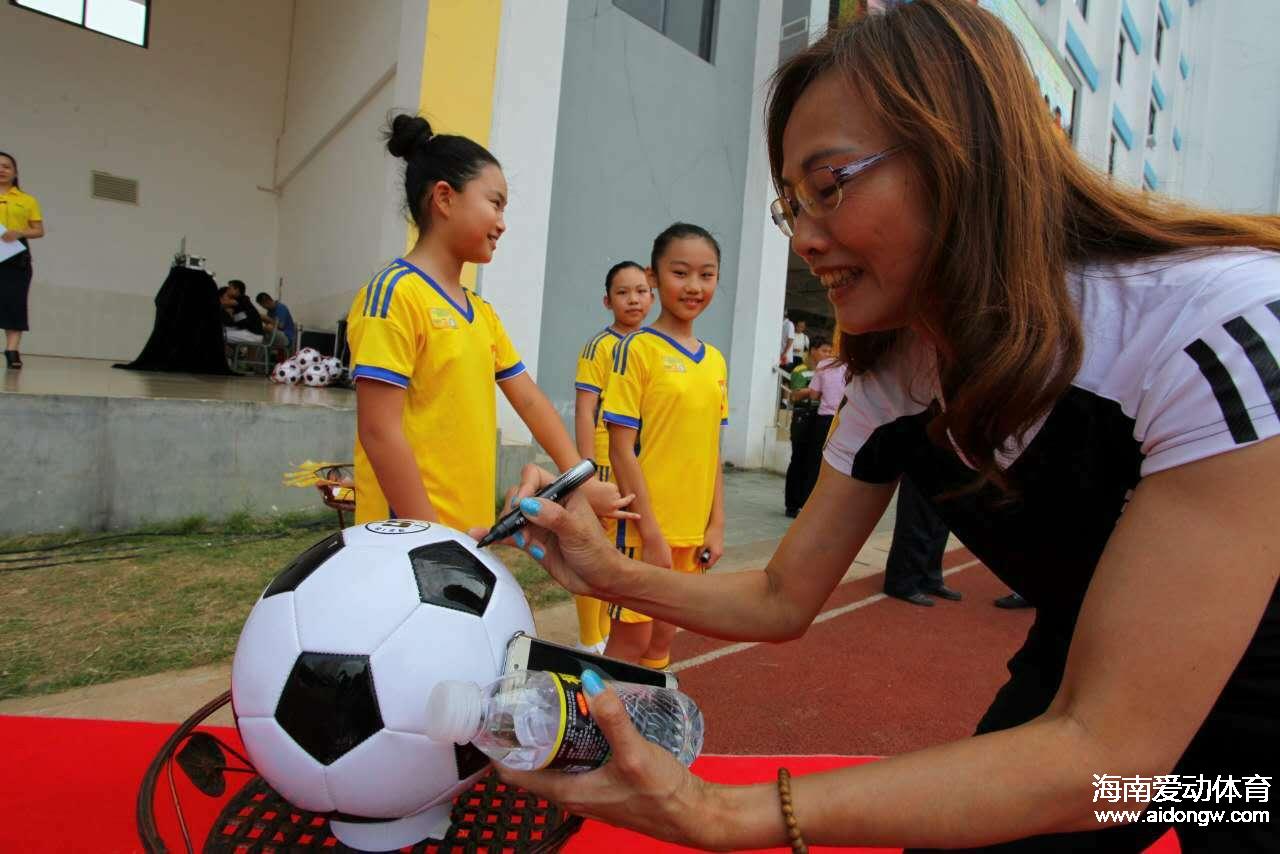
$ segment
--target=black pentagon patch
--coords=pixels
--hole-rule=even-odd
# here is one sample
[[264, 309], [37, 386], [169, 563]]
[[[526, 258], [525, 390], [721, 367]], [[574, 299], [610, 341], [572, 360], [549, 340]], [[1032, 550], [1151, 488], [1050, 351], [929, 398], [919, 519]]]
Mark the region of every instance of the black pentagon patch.
[[275, 712], [276, 721], [298, 744], [320, 763], [327, 766], [383, 728], [383, 724], [375, 695], [369, 656], [302, 652], [287, 679]]
[[292, 561], [270, 584], [263, 593], [263, 599], [281, 593], [295, 590], [306, 578], [344, 546], [343, 533], [337, 532], [311, 546]]
[[412, 550], [409, 555], [422, 602], [482, 616], [491, 597], [497, 577], [462, 545], [453, 540], [435, 543]]
[[490, 759], [487, 755], [470, 743], [454, 746], [458, 780], [463, 780], [486, 767], [490, 763]]

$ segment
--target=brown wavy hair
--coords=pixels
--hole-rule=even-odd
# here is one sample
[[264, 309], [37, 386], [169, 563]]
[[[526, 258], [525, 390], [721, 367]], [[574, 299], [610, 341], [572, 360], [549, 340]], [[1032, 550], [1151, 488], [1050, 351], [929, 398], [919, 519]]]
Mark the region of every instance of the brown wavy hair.
[[[1020, 46], [999, 19], [967, 0], [914, 0], [839, 28], [784, 63], [774, 75], [766, 115], [768, 151], [775, 184], [781, 186], [782, 134], [797, 99], [810, 83], [828, 71], [842, 75], [859, 93], [878, 120], [904, 146], [922, 180], [933, 215], [932, 238], [913, 296], [913, 322], [938, 343], [940, 380], [947, 407], [929, 426], [935, 443], [949, 431], [956, 445], [979, 470], [979, 480], [1010, 487], [995, 462], [996, 451], [1011, 437], [1021, 437], [1067, 390], [1080, 366], [1083, 350], [1080, 321], [1065, 284], [1068, 268], [1086, 261], [1130, 259], [1195, 248], [1249, 246], [1280, 251], [1280, 217], [1231, 215], [1198, 209], [1116, 185], [1081, 159], [1048, 114]], [[905, 332], [899, 330], [840, 336], [840, 354], [854, 374], [872, 370]]]

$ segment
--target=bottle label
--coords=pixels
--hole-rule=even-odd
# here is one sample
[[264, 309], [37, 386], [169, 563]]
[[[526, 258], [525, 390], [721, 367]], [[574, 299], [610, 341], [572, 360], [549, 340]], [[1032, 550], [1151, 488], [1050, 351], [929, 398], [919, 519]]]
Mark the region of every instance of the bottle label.
[[556, 744], [543, 768], [574, 772], [591, 770], [600, 766], [609, 758], [611, 748], [604, 734], [591, 716], [585, 693], [578, 678], [567, 675], [550, 673], [558, 687], [561, 707], [561, 722]]

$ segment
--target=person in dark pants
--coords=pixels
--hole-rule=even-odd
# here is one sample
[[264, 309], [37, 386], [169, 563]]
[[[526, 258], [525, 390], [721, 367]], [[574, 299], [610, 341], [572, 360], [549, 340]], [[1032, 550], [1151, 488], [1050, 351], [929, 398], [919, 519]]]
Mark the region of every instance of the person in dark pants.
[[809, 456], [812, 442], [812, 425], [817, 408], [815, 400], [808, 393], [808, 386], [814, 372], [802, 360], [792, 367], [790, 385], [791, 413], [790, 432], [791, 454], [786, 474], [784, 492], [785, 516], [795, 519], [808, 496], [806, 463]]
[[930, 595], [958, 602], [963, 596], [943, 583], [942, 563], [949, 532], [930, 502], [909, 477], [903, 476], [899, 483], [893, 539], [886, 565], [884, 591], [886, 595], [920, 606], [930, 607], [935, 604]]
[[29, 241], [44, 236], [43, 217], [37, 200], [20, 189], [16, 158], [5, 152], [0, 152], [0, 240], [7, 244], [21, 243], [24, 249], [0, 263], [0, 327], [5, 333], [5, 358], [9, 369], [21, 369], [22, 363], [19, 348], [22, 333], [28, 330], [28, 295], [33, 273]]
[[843, 367], [833, 361], [831, 344], [819, 336], [812, 340], [810, 353], [814, 366], [812, 371], [799, 367], [793, 370], [791, 399], [793, 404], [791, 431], [792, 452], [786, 475], [785, 494], [786, 516], [795, 518], [813, 490], [821, 462], [822, 449], [842, 393]]

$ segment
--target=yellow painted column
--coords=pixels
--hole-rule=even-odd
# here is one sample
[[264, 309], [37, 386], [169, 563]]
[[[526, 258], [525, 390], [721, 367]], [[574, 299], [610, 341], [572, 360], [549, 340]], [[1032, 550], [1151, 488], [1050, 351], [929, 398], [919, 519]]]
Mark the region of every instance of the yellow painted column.
[[[429, 0], [422, 78], [419, 99], [419, 112], [427, 117], [436, 132], [466, 136], [487, 147], [491, 130], [502, 5], [503, 0]], [[467, 264], [462, 273], [462, 285], [475, 287], [475, 265]], [[410, 224], [408, 236], [409, 249], [417, 241], [416, 229]]]

